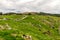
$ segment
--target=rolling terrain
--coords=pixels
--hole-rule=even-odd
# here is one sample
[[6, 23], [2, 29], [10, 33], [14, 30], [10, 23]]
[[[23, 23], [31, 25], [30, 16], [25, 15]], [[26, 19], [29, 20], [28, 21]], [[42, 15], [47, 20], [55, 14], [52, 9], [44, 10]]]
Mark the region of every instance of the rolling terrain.
[[48, 15], [0, 15], [0, 40], [60, 40], [60, 17]]

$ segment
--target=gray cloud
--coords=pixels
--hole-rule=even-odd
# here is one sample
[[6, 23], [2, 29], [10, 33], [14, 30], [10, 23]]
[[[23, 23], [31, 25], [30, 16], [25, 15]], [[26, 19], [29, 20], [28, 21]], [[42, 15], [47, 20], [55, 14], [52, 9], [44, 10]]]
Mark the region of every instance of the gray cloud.
[[41, 12], [39, 11], [45, 12], [56, 13], [60, 13], [60, 3], [59, 5], [60, 1], [60, 0], [30, 0], [32, 1], [28, 0], [30, 1], [26, 0], [28, 1], [20, 0], [0, 0], [0, 11], [5, 12], [25, 12], [34, 11]]

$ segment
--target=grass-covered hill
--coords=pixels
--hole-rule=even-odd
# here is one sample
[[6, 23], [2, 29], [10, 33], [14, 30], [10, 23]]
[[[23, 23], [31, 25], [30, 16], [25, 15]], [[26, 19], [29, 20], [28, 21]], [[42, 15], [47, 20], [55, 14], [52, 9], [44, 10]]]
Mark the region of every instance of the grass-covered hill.
[[48, 15], [36, 15], [38, 14], [33, 15], [29, 14], [30, 15], [26, 15], [22, 14], [24, 15], [0, 15], [0, 40], [60, 40], [60, 17]]

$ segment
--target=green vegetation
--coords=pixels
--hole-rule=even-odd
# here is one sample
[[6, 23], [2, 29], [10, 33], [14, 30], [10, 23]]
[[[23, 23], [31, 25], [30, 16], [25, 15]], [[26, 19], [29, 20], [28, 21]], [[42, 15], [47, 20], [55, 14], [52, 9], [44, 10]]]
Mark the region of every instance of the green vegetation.
[[26, 35], [32, 36], [31, 37], [32, 40], [60, 40], [60, 17], [48, 15], [36, 15], [38, 14], [33, 15], [29, 14], [30, 15], [0, 15], [0, 40], [27, 40], [29, 39], [25, 39], [21, 36]]

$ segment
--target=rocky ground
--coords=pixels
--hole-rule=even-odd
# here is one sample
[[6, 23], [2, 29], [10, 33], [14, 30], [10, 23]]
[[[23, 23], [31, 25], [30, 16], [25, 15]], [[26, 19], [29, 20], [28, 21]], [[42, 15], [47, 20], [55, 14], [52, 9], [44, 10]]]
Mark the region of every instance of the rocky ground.
[[43, 15], [0, 15], [0, 40], [60, 40], [60, 17], [55, 16]]

